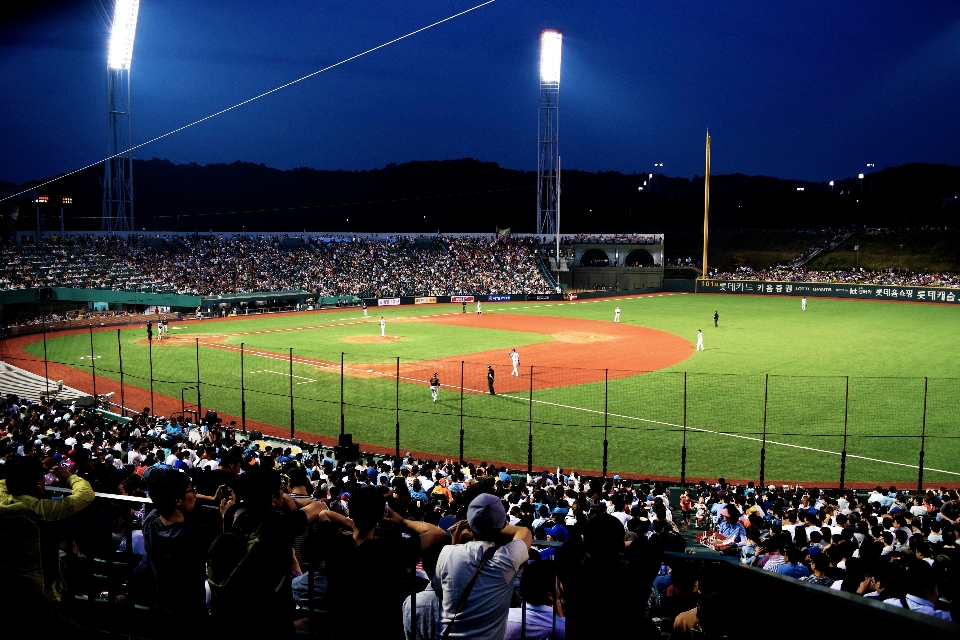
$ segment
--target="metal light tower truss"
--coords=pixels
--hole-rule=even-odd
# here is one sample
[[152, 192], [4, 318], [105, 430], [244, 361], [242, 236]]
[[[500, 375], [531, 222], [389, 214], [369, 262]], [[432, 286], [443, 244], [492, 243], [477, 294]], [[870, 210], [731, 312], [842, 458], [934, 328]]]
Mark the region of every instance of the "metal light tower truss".
[[540, 83], [539, 98], [538, 147], [538, 205], [536, 229], [538, 234], [558, 234], [559, 187], [558, 110], [562, 31], [554, 29], [544, 29], [541, 33]]
[[107, 72], [108, 159], [105, 163], [103, 189], [102, 231], [132, 231], [134, 227], [132, 161], [132, 151], [128, 151], [132, 146], [130, 96], [130, 69], [139, 4], [139, 0], [116, 0], [116, 4], [108, 57]]

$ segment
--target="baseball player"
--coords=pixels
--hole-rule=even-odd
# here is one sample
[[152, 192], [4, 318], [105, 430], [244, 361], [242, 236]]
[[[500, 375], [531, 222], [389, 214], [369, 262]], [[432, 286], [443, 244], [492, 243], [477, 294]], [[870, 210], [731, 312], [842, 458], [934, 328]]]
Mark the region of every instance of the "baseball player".
[[461, 301], [462, 307], [462, 313], [466, 314], [466, 301], [464, 300]]
[[807, 304], [807, 300], [805, 296], [803, 296], [801, 302], [801, 310], [804, 311], [805, 311]]
[[476, 309], [476, 313], [478, 316], [482, 315], [481, 302], [479, 301], [477, 301]]
[[520, 362], [520, 358], [518, 354], [515, 349], [510, 349], [512, 350], [508, 354], [512, 362], [512, 370], [511, 375], [519, 377], [518, 369]]
[[440, 383], [437, 372], [435, 372], [431, 378], [429, 382], [432, 397], [432, 401], [436, 404], [438, 396], [438, 391]]
[[487, 378], [488, 385], [489, 391], [489, 395], [496, 395], [494, 388], [494, 384], [495, 374], [492, 366], [488, 365]]
[[368, 311], [367, 306], [365, 301], [363, 301], [362, 304], [363, 317], [368, 317]]
[[697, 342], [696, 346], [695, 351], [703, 351], [705, 350], [703, 342], [702, 330], [698, 330]]
[[718, 311], [715, 311], [714, 317], [713, 318], [715, 323], [715, 327], [718, 327], [719, 316]]
[[202, 306], [198, 306], [196, 312], [196, 316], [197, 320], [202, 320]]
[[384, 317], [381, 317], [380, 323], [381, 333], [381, 337], [385, 337], [385, 329], [386, 323]]
[[613, 322], [618, 323], [620, 322], [620, 316], [621, 310], [619, 306], [620, 305], [618, 305], [615, 310], [615, 317], [613, 321]]

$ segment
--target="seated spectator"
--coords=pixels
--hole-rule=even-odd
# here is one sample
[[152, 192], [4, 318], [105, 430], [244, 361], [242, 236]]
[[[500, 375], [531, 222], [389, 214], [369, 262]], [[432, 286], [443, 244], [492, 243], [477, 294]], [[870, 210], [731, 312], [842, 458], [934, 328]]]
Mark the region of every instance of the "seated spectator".
[[[459, 521], [453, 528], [453, 544], [443, 549], [438, 560], [434, 586], [441, 601], [441, 614], [436, 631], [437, 638], [469, 638], [503, 640], [506, 630], [506, 623], [515, 580], [518, 570], [528, 560], [532, 537], [530, 529], [506, 525], [506, 512], [500, 499], [493, 494], [481, 493], [468, 504], [466, 521]], [[506, 542], [502, 546], [497, 546], [498, 539]], [[622, 534], [622, 526], [614, 519], [617, 524]]]
[[434, 545], [423, 551], [422, 560], [422, 567], [429, 581], [424, 590], [416, 593], [416, 628], [413, 627], [411, 607], [411, 595], [403, 601], [403, 627], [406, 640], [433, 640], [437, 624], [439, 620], [441, 603], [433, 587], [433, 580], [436, 574], [436, 565], [442, 545]]
[[565, 636], [565, 622], [562, 611], [560, 594], [563, 590], [557, 579], [556, 563], [539, 560], [527, 565], [521, 574], [520, 583], [520, 591], [523, 602], [522, 607], [509, 609], [505, 640], [563, 640]]
[[813, 555], [811, 558], [811, 574], [799, 579], [803, 581], [824, 586], [829, 588], [835, 581], [826, 574], [830, 569], [830, 562], [827, 553], [822, 552]]
[[882, 601], [887, 604], [908, 609], [915, 612], [936, 617], [948, 621], [953, 621], [950, 612], [936, 609], [936, 605], [939, 600], [938, 584], [939, 576], [938, 571], [926, 563], [919, 561], [912, 564], [905, 570], [904, 575], [905, 593], [899, 598], [892, 598]]
[[[810, 570], [802, 563], [807, 552], [795, 546], [789, 546], [786, 551], [786, 561], [776, 569], [776, 573], [799, 579], [804, 578], [810, 575]], [[817, 556], [823, 554], [813, 554]]]
[[179, 619], [195, 623], [207, 615], [205, 586], [206, 574], [206, 553], [211, 541], [201, 528], [186, 521], [196, 505], [196, 491], [187, 475], [176, 471], [161, 471], [150, 474], [150, 496], [155, 508], [148, 515], [143, 524], [144, 543], [152, 586], [151, 608], [164, 615], [175, 615]]

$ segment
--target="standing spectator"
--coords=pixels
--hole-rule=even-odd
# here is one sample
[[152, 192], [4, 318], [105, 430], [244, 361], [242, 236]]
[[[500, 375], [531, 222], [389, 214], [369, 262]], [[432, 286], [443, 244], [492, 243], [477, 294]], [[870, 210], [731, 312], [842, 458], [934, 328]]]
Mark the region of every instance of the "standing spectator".
[[525, 568], [520, 579], [520, 590], [523, 601], [523, 609], [513, 607], [509, 610], [505, 640], [563, 640], [565, 636], [565, 621], [560, 604], [561, 585], [557, 582], [556, 563], [541, 560], [532, 563]]
[[[530, 529], [506, 525], [506, 512], [500, 499], [495, 495], [484, 493], [471, 500], [467, 510], [467, 520], [458, 522], [453, 529], [453, 545], [446, 547], [441, 551], [433, 584], [442, 603], [440, 620], [435, 634], [439, 638], [469, 638], [499, 640], [504, 638], [513, 585], [518, 570], [528, 560], [532, 537]], [[509, 540], [502, 546], [496, 546], [497, 539]]]
[[50, 472], [72, 489], [72, 494], [57, 500], [43, 499], [45, 473], [41, 459], [32, 457], [12, 457], [4, 466], [6, 479], [0, 481], [0, 529], [9, 532], [14, 528], [6, 518], [24, 517], [37, 523], [36, 540], [8, 540], [3, 536], [6, 543], [20, 543], [21, 547], [6, 546], [0, 561], [0, 575], [7, 591], [18, 597], [37, 598], [43, 597], [50, 601], [60, 601], [63, 585], [60, 570], [58, 545], [45, 539], [44, 534], [50, 532], [51, 523], [64, 519], [88, 507], [94, 501], [94, 491], [87, 481], [59, 466], [52, 467]]

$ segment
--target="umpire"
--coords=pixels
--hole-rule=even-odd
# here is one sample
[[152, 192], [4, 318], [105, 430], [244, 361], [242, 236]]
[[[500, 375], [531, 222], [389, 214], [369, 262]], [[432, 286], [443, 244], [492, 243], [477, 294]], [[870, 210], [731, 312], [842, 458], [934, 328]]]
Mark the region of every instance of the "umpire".
[[488, 386], [490, 395], [496, 395], [494, 390], [494, 386], [495, 374], [492, 366], [488, 365], [487, 378]]

